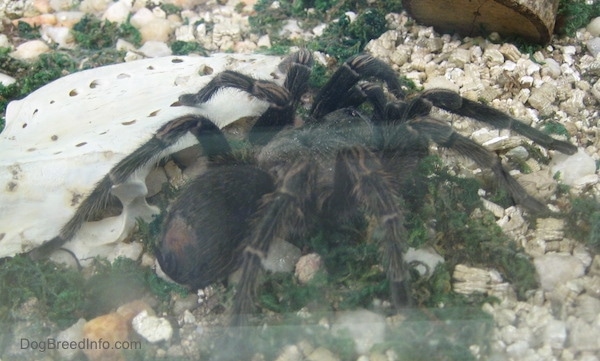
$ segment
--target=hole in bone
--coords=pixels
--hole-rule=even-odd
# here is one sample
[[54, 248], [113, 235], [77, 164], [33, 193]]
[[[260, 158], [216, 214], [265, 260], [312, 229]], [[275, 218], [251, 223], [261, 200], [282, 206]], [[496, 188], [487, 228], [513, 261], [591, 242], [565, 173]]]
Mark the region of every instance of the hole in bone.
[[56, 102], [54, 100], [50, 100], [49, 104], [53, 104]]
[[135, 123], [137, 121], [135, 120], [132, 120], [130, 121], [120, 123], [123, 125], [131, 125]]
[[0, 241], [5, 237], [6, 233], [0, 233]]
[[71, 206], [73, 207], [79, 204], [83, 195], [78, 193], [73, 193], [72, 195], [71, 202]]
[[149, 117], [153, 117], [157, 115], [160, 111], [161, 110], [157, 110], [152, 112], [147, 116]]
[[89, 85], [89, 87], [93, 89], [97, 87], [101, 84], [99, 80], [93, 80]]
[[27, 152], [32, 152], [36, 150], [36, 148], [29, 148], [28, 147]]
[[10, 192], [14, 191], [17, 187], [18, 186], [16, 182], [10, 181], [12, 182], [7, 183], [6, 188], [6, 190]]
[[99, 133], [99, 135], [104, 135], [108, 133], [108, 131], [104, 131], [104, 132]]
[[154, 67], [153, 66], [149, 66], [148, 65], [147, 70], [154, 70]]
[[126, 73], [121, 73], [117, 75], [117, 79], [124, 79], [129, 78], [132, 76]]
[[179, 58], [175, 58], [170, 61], [173, 63], [181, 63], [185, 60]]
[[78, 94], [77, 90], [73, 89], [69, 92], [69, 96], [73, 97], [78, 95]]
[[62, 153], [62, 151], [56, 151], [58, 152], [54, 152], [53, 155], [57, 155]]
[[199, 73], [199, 75], [211, 75], [214, 71], [214, 69], [209, 66], [205, 65], [204, 65], [200, 68]]
[[80, 147], [85, 145], [88, 143], [86, 142], [80, 142], [82, 143], [78, 143], [76, 146], [76, 147]]
[[50, 139], [53, 141], [56, 141], [58, 138], [58, 136], [56, 135], [52, 135]]
[[23, 123], [22, 128], [26, 128], [28, 124], [27, 123]]
[[38, 114], [38, 111], [40, 110], [36, 109], [33, 111], [33, 115], [35, 115], [37, 112]]

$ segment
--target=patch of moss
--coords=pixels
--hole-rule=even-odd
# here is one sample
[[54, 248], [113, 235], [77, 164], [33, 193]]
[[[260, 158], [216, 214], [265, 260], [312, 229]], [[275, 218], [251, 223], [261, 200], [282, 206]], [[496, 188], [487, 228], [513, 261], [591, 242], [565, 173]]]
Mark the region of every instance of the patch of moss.
[[[54, 52], [46, 54], [41, 54], [38, 59], [33, 62], [26, 62], [9, 57], [10, 49], [6, 48], [0, 48], [0, 66], [6, 74], [15, 78], [16, 82], [8, 86], [0, 85], [0, 114], [4, 114], [7, 106], [10, 101], [22, 98], [42, 86], [69, 73], [77, 70], [78, 65], [77, 61], [67, 53], [59, 52]], [[4, 124], [4, 120], [0, 118], [0, 131], [2, 131]]]
[[112, 263], [101, 259], [94, 260], [92, 277], [87, 278], [82, 272], [47, 260], [41, 261], [34, 261], [24, 256], [1, 260], [0, 265], [0, 323], [11, 324], [12, 311], [28, 300], [35, 297], [43, 307], [49, 319], [57, 324], [59, 328], [66, 328], [82, 317], [88, 319], [112, 311], [117, 307], [129, 301], [140, 298], [147, 293], [154, 295], [162, 303], [168, 302], [172, 292], [187, 294], [187, 290], [180, 286], [161, 280], [150, 268], [142, 267], [135, 261], [124, 258], [118, 258]]
[[183, 9], [173, 4], [166, 3], [162, 3], [158, 6], [168, 15], [172, 15], [174, 14], [179, 15], [181, 12], [182, 10]]
[[255, 4], [254, 9], [257, 15], [250, 16], [248, 20], [251, 27], [260, 34], [267, 34], [271, 37], [274, 37], [281, 29], [283, 25], [283, 21], [290, 18], [292, 14], [290, 3], [287, 1], [280, 2], [278, 7], [272, 6], [274, 0], [260, 0]]
[[121, 25], [107, 21], [103, 21], [92, 15], [87, 14], [72, 28], [72, 33], [76, 41], [81, 48], [91, 50], [99, 50], [107, 48], [113, 48], [119, 38], [121, 38], [139, 46], [141, 43], [141, 33], [127, 21]]
[[326, 276], [321, 274], [306, 285], [300, 285], [291, 273], [271, 273], [266, 276], [265, 282], [261, 286], [259, 301], [263, 308], [279, 313], [289, 313], [296, 312], [306, 305], [310, 302], [319, 302], [324, 305], [325, 294]]
[[[419, 170], [424, 173], [428, 189], [429, 196], [425, 201], [429, 204], [421, 209], [421, 219], [435, 219], [435, 247], [444, 257], [449, 269], [453, 269], [456, 264], [463, 263], [472, 265], [497, 269], [516, 289], [518, 296], [524, 297], [527, 290], [536, 287], [535, 270], [530, 260], [514, 241], [504, 234], [491, 214], [483, 209], [478, 193], [480, 185], [476, 180], [457, 177], [451, 174], [438, 157], [433, 156], [425, 159]], [[480, 216], [474, 216], [476, 208], [481, 210]], [[506, 194], [501, 190], [499, 194]]]
[[126, 40], [130, 42], [136, 46], [140, 46], [142, 43], [142, 39], [141, 34], [138, 29], [133, 26], [130, 22], [130, 16], [127, 21], [119, 25], [117, 36]]
[[14, 258], [2, 260], [0, 264], [0, 315], [0, 323], [5, 324], [11, 324], [11, 310], [15, 309], [29, 299], [35, 297], [46, 310], [50, 320], [56, 322], [59, 327], [66, 327], [75, 322], [79, 317], [83, 317], [83, 306], [85, 302], [85, 293], [84, 289], [85, 281], [81, 273], [69, 268], [47, 261], [35, 262], [24, 256], [15, 256]]
[[532, 173], [532, 169], [525, 159], [518, 157], [511, 157], [509, 160], [509, 164], [511, 165], [511, 169], [516, 169], [520, 171], [520, 172], [524, 174], [528, 174]]
[[586, 26], [591, 19], [600, 16], [600, 3], [596, 2], [592, 2], [591, 4], [584, 0], [559, 0], [558, 13], [556, 28], [556, 31], [562, 34], [566, 34], [568, 36], [573, 36], [578, 29]]
[[491, 192], [488, 198], [490, 201], [501, 206], [505, 209], [515, 204], [510, 194], [506, 190], [501, 188], [498, 188]]
[[207, 51], [201, 45], [196, 42], [174, 41], [171, 45], [171, 49], [174, 55], [187, 55], [191, 53], [197, 53], [206, 56], [208, 55]]
[[264, 47], [259, 48], [256, 52], [268, 55], [285, 55], [290, 53], [290, 48], [291, 44], [287, 44], [283, 41], [282, 41], [268, 48]]
[[157, 248], [157, 240], [160, 234], [164, 217], [164, 212], [153, 218], [153, 221], [147, 222], [140, 218], [137, 219], [137, 230], [132, 237], [134, 239], [140, 239], [144, 247], [144, 251], [149, 253], [154, 254]]
[[19, 36], [20, 37], [24, 39], [37, 39], [41, 38], [40, 30], [39, 26], [32, 26], [27, 23], [23, 21], [19, 21], [17, 25], [17, 29]]
[[[306, 43], [302, 42], [295, 45], [305, 46], [309, 49], [324, 52], [339, 60], [343, 60], [362, 51], [368, 41], [378, 37], [387, 30], [387, 23], [384, 16], [389, 12], [384, 10], [385, 6], [379, 3], [369, 4], [359, 1], [332, 2], [328, 0], [300, 1], [277, 1], [278, 6], [273, 6], [274, 0], [260, 0], [255, 6], [256, 15], [251, 16], [249, 20], [253, 30], [261, 34], [268, 34], [275, 47], [282, 41], [287, 43], [288, 41], [280, 38], [279, 33], [283, 26], [284, 22], [290, 19], [296, 19], [301, 27], [308, 29], [324, 22], [329, 24], [323, 34]], [[351, 22], [349, 17], [343, 13], [350, 10], [357, 14], [355, 20]], [[317, 11], [307, 11], [313, 8]]]
[[45, 54], [41, 54], [37, 60], [33, 64], [29, 64], [28, 75], [19, 79], [22, 85], [20, 92], [24, 95], [28, 94], [37, 89], [50, 82], [68, 74], [76, 70], [78, 64], [72, 57], [65, 53], [56, 52]]
[[550, 121], [545, 123], [542, 129], [545, 133], [550, 134], [554, 134], [569, 137], [569, 134], [565, 126], [559, 122], [554, 121]]
[[600, 202], [596, 199], [589, 197], [584, 198], [575, 198], [571, 200], [571, 208], [566, 216], [567, 221], [568, 233], [571, 237], [577, 240], [581, 240], [596, 253], [600, 252]]
[[323, 34], [307, 44], [307, 48], [314, 51], [320, 51], [328, 54], [339, 60], [343, 60], [362, 51], [369, 40], [377, 38], [387, 30], [387, 25], [384, 13], [377, 9], [367, 9], [358, 13], [356, 19], [351, 22], [349, 17], [344, 14], [328, 25]]
[[526, 149], [530, 157], [539, 163], [544, 164], [549, 164], [550, 160], [549, 156], [544, 154], [540, 149], [539, 147], [527, 142], [522, 142], [520, 145]]
[[315, 63], [312, 68], [309, 80], [309, 86], [314, 89], [319, 89], [324, 86], [331, 76], [332, 74], [330, 70], [323, 65], [319, 63]]

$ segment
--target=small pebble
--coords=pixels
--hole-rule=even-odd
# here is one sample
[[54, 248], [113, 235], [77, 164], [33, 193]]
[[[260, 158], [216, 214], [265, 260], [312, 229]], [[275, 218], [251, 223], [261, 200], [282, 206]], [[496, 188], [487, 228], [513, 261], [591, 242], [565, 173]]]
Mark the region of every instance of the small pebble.
[[170, 340], [173, 334], [173, 330], [171, 325], [167, 319], [149, 315], [147, 311], [143, 311], [132, 319], [132, 325], [134, 331], [150, 343], [156, 343], [162, 341], [166, 341]]
[[534, 259], [534, 264], [540, 279], [540, 284], [543, 289], [547, 291], [553, 290], [557, 285], [582, 276], [585, 270], [580, 260], [573, 256], [566, 254], [549, 253]]
[[16, 50], [10, 53], [10, 56], [22, 60], [33, 60], [41, 55], [41, 54], [49, 52], [51, 50], [49, 46], [44, 42], [40, 40], [32, 40], [19, 45]]
[[592, 19], [588, 25], [587, 24], [586, 29], [592, 36], [596, 37], [600, 36], [600, 17], [595, 17], [597, 18]]

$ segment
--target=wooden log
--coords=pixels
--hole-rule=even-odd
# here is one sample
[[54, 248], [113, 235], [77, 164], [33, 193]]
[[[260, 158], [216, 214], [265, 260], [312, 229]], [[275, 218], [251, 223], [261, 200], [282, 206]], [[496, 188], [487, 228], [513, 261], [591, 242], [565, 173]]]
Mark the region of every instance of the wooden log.
[[492, 32], [497, 32], [504, 36], [518, 36], [534, 42], [543, 44], [549, 41], [554, 29], [559, 0], [403, 0], [404, 7], [411, 16], [420, 23], [434, 27], [437, 31], [449, 33], [456, 32], [466, 36], [486, 35]]

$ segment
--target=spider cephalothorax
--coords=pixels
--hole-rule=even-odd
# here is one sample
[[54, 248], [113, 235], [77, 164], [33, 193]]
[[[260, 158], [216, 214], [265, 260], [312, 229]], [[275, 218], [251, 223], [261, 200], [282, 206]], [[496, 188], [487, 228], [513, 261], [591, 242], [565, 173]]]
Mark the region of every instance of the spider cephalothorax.
[[[241, 268], [241, 276], [235, 296], [233, 315], [245, 315], [251, 311], [258, 272], [273, 240], [308, 230], [324, 219], [334, 219], [348, 214], [351, 209], [359, 208], [377, 223], [377, 235], [373, 237], [381, 249], [381, 261], [390, 282], [393, 302], [398, 305], [406, 301], [405, 283], [407, 272], [403, 259], [407, 238], [400, 198], [409, 196], [414, 189], [412, 174], [428, 152], [429, 143], [433, 142], [474, 160], [480, 167], [491, 169], [500, 186], [504, 187], [517, 203], [533, 211], [544, 212], [547, 207], [528, 194], [502, 165], [498, 157], [474, 141], [455, 132], [447, 123], [429, 114], [433, 106], [501, 128], [511, 129], [547, 148], [570, 154], [576, 151], [575, 145], [552, 138], [493, 108], [464, 98], [452, 91], [440, 89], [429, 90], [406, 100], [395, 72], [383, 62], [365, 54], [355, 56], [347, 60], [316, 95], [302, 126], [292, 127], [301, 96], [306, 92], [312, 59], [309, 51], [301, 50], [286, 59], [287, 75], [283, 86], [231, 71], [221, 73], [196, 94], [186, 94], [179, 99], [182, 104], [193, 106], [209, 101], [216, 92], [225, 87], [236, 88], [269, 103], [270, 107], [257, 120], [248, 134], [254, 161], [242, 163], [231, 156], [232, 150], [221, 130], [206, 118], [194, 115], [180, 117], [163, 125], [151, 139], [114, 167], [109, 176], [96, 187], [53, 243], [57, 244], [71, 238], [81, 224], [110, 197], [111, 186], [119, 183], [190, 131], [195, 136], [209, 160], [209, 168], [185, 188], [166, 216], [157, 254], [158, 261], [165, 272], [176, 281], [199, 288], [224, 278], [235, 269]], [[364, 102], [371, 103], [372, 112], [363, 113], [356, 108]], [[387, 96], [380, 84], [361, 80], [375, 80], [386, 84]], [[243, 322], [241, 318], [235, 317], [233, 322]]]

